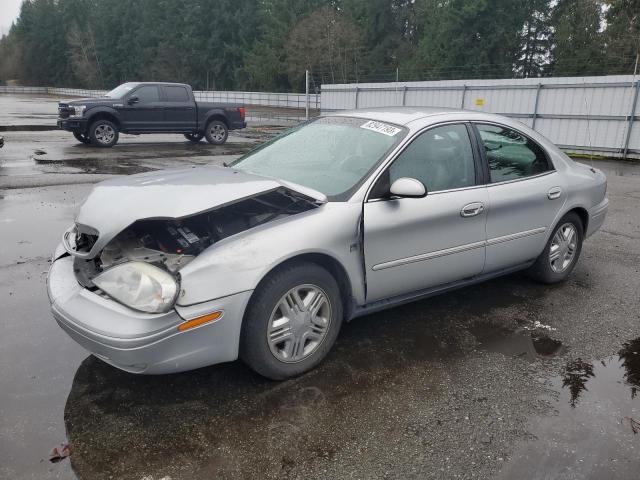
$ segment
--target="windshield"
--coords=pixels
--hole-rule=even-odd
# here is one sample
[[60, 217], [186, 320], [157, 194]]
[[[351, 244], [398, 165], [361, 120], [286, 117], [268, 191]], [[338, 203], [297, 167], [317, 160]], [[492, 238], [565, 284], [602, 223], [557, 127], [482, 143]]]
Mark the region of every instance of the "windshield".
[[125, 83], [120, 85], [104, 95], [111, 98], [117, 99], [121, 98], [133, 88], [138, 84], [135, 83]]
[[333, 200], [344, 200], [364, 179], [367, 175], [406, 134], [406, 129], [394, 125], [360, 118], [334, 116], [321, 118], [294, 128], [274, 140], [247, 154], [231, 164], [235, 168], [266, 176], [277, 178], [317, 190]]

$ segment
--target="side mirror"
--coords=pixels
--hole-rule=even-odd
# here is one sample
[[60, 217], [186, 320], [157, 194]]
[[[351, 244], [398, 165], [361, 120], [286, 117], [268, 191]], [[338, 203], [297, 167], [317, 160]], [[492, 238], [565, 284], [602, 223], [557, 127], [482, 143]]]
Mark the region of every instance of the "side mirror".
[[127, 102], [130, 105], [132, 105], [139, 102], [139, 98], [137, 96], [133, 96], [129, 98]]
[[403, 198], [421, 198], [426, 196], [427, 192], [426, 188], [422, 182], [414, 178], [403, 177], [394, 181], [390, 188], [391, 195]]

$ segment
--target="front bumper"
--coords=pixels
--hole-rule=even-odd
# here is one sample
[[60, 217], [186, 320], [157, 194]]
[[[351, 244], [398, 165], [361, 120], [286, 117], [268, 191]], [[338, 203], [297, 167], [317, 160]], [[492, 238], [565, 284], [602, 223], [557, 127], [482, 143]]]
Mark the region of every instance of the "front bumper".
[[[54, 317], [61, 328], [83, 347], [104, 361], [118, 368], [132, 373], [159, 374], [179, 372], [237, 359], [241, 324], [245, 308], [252, 292], [248, 291], [187, 307], [177, 306], [169, 312], [162, 314], [148, 314], [135, 311], [114, 301], [87, 290], [77, 283], [73, 269], [73, 256], [64, 256], [52, 262], [47, 279], [47, 287]], [[219, 310], [224, 312], [220, 319], [183, 332], [178, 331], [177, 327], [183, 322]]]
[[86, 119], [80, 118], [69, 118], [65, 119], [57, 119], [57, 127], [63, 130], [75, 132], [83, 132], [87, 130], [87, 123]]
[[609, 202], [608, 198], [604, 198], [604, 200], [597, 205], [593, 207], [589, 210], [589, 220], [586, 235], [585, 233], [585, 238], [587, 238], [600, 229], [603, 224], [608, 210]]

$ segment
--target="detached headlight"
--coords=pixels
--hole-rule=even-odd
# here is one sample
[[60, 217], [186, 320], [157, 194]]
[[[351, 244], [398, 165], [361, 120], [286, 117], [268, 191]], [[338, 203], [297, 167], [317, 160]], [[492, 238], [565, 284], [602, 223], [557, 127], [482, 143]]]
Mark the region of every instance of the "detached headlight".
[[170, 274], [145, 262], [128, 262], [108, 269], [93, 279], [93, 283], [114, 299], [136, 310], [152, 313], [161, 313], [169, 310], [174, 304], [178, 291], [178, 284]]
[[86, 111], [86, 107], [85, 105], [81, 105], [79, 106], [73, 106], [74, 112], [71, 116], [71, 117], [78, 118], [83, 116], [85, 109]]

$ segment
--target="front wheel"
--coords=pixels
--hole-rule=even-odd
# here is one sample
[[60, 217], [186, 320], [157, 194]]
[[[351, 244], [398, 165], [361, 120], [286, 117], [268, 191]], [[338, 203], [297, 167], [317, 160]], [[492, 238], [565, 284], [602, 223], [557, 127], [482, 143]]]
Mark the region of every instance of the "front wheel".
[[113, 122], [106, 120], [98, 120], [93, 123], [89, 129], [89, 136], [92, 144], [99, 147], [105, 148], [109, 148], [113, 146], [118, 142], [119, 134], [117, 127]]
[[204, 133], [200, 132], [196, 132], [198, 133], [192, 133], [184, 134], [184, 137], [188, 140], [194, 143], [198, 143], [204, 137]]
[[78, 132], [72, 132], [74, 137], [80, 142], [84, 144], [90, 144], [91, 140], [87, 134]]
[[280, 380], [299, 375], [313, 368], [323, 360], [335, 342], [341, 326], [343, 311], [339, 287], [333, 276], [326, 270], [316, 264], [304, 262], [291, 265], [273, 273], [255, 291], [245, 313], [241, 337], [240, 356], [244, 362], [261, 375], [274, 380]]
[[543, 251], [530, 268], [529, 273], [531, 277], [543, 283], [552, 284], [566, 280], [574, 268], [580, 255], [584, 236], [582, 221], [576, 213], [570, 211], [558, 223], [552, 233]]
[[225, 143], [227, 139], [228, 135], [228, 129], [227, 125], [223, 122], [218, 120], [211, 120], [207, 125], [205, 131], [205, 136], [208, 143], [216, 145], [221, 145]]

